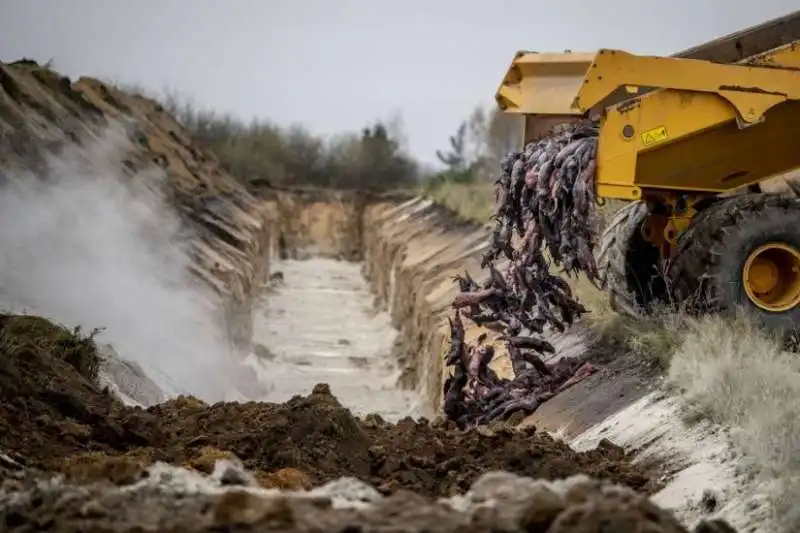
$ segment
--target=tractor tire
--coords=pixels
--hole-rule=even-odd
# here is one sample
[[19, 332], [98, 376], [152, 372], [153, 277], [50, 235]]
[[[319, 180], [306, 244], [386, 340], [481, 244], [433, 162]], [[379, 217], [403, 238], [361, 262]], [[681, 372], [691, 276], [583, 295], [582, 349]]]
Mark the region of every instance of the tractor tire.
[[641, 232], [641, 227], [648, 214], [647, 205], [641, 201], [634, 201], [619, 210], [603, 231], [597, 262], [601, 286], [608, 293], [610, 305], [614, 311], [620, 314], [635, 317], [641, 316], [649, 311], [651, 305], [658, 296], [659, 289], [653, 286], [653, 282], [660, 259], [658, 249], [646, 241]]
[[[679, 237], [675, 253], [666, 270], [673, 301], [693, 313], [708, 313], [727, 312], [742, 308], [758, 320], [763, 327], [794, 343], [800, 326], [800, 224], [800, 197], [779, 193], [760, 193], [735, 196], [711, 205], [694, 218], [689, 226]], [[759, 261], [769, 274], [760, 277], [755, 274], [745, 276], [745, 271], [756, 272], [751, 267]], [[765, 246], [771, 249], [761, 253]], [[761, 259], [753, 259], [757, 254]]]

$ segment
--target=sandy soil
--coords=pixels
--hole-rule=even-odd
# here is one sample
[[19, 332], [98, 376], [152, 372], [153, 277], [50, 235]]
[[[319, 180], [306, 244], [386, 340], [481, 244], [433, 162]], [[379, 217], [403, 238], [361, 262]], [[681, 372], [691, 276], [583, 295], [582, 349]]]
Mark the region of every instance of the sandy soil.
[[[768, 533], [775, 530], [764, 489], [730, 438], [729, 431], [706, 420], [693, 420], [687, 417], [684, 402], [676, 391], [668, 389], [658, 368], [643, 363], [640, 357], [630, 354], [597, 353], [593, 359], [602, 365], [602, 370], [543, 404], [539, 410], [524, 421], [523, 426], [533, 425], [566, 442], [576, 450], [590, 450], [606, 439], [630, 451], [639, 465], [652, 465], [654, 471], [659, 471], [663, 487], [651, 497], [655, 503], [674, 512], [684, 523], [692, 525], [711, 517], [722, 517], [741, 530], [756, 533]], [[581, 334], [580, 329], [555, 341], [567, 352], [582, 344]]]

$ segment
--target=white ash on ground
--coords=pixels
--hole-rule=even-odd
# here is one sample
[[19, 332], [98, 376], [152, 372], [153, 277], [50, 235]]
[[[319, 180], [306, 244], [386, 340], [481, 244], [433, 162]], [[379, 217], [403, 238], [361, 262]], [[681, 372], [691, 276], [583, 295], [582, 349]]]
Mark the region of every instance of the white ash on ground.
[[[354, 478], [343, 478], [309, 491], [283, 491], [260, 488], [252, 475], [236, 461], [221, 460], [209, 476], [187, 469], [157, 463], [150, 468], [147, 477], [133, 484], [122, 486], [100, 483], [80, 486], [67, 483], [61, 478], [34, 479], [20, 471], [9, 473], [0, 488], [0, 521], [8, 532], [49, 531], [63, 532], [192, 531], [269, 531], [302, 532], [342, 531], [465, 532], [498, 532], [587, 533], [603, 531], [665, 533], [689, 532], [670, 513], [657, 507], [645, 496], [625, 487], [580, 476], [552, 482], [536, 480], [498, 471], [486, 473], [477, 480], [466, 494], [434, 501], [404, 490], [388, 497], [381, 496], [374, 488]], [[695, 533], [733, 532], [732, 528], [720, 522], [707, 522], [696, 526]]]

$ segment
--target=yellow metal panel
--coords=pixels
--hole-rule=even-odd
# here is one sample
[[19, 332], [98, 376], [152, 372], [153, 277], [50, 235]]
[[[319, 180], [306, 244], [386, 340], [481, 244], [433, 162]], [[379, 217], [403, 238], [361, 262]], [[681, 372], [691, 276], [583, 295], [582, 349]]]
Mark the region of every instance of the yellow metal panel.
[[[795, 133], [800, 120], [800, 77], [794, 87], [783, 87], [787, 95], [778, 105], [768, 107], [762, 122], [744, 129], [738, 127], [738, 113], [725, 92], [719, 93], [669, 89], [657, 90], [607, 109], [601, 124], [598, 155], [597, 192], [599, 196], [628, 199], [641, 197], [643, 189], [675, 190], [718, 193], [760, 182], [773, 176], [800, 168], [800, 137]], [[800, 46], [791, 44], [755, 58], [762, 64], [771, 66], [758, 69], [758, 77], [781, 79], [788, 73], [796, 75], [800, 73], [790, 68], [800, 65]], [[779, 82], [762, 79], [760, 83], [776, 86]], [[691, 82], [695, 87], [712, 81], [695, 80]], [[752, 95], [757, 98], [759, 93], [742, 93], [745, 97]], [[639, 78], [646, 78], [648, 74], [638, 74]]]
[[583, 112], [573, 108], [572, 104], [597, 53], [550, 53], [518, 52], [500, 86], [496, 95], [496, 99], [501, 109], [510, 112], [532, 114], [579, 115]]
[[579, 115], [587, 112], [621, 87], [631, 91], [634, 87], [675, 89], [687, 91], [720, 94], [734, 105], [746, 122], [756, 122], [767, 109], [787, 99], [800, 99], [800, 58], [800, 46], [795, 42], [755, 57], [747, 64], [728, 65], [690, 59], [640, 56], [617, 50], [601, 50], [595, 54], [583, 53], [538, 54], [520, 52], [510, 66], [496, 94], [496, 99], [501, 108], [507, 111], [526, 114]]
[[[627, 85], [662, 88], [721, 95], [736, 109], [739, 120], [749, 124], [759, 122], [768, 109], [784, 101], [800, 99], [800, 71], [790, 68], [775, 68], [771, 66], [726, 65], [697, 60], [639, 56], [616, 50], [600, 50], [597, 55], [575, 99], [574, 105], [583, 113], [587, 112], [619, 87]], [[784, 67], [797, 67], [800, 62], [800, 48], [790, 45], [766, 56], [772, 64]]]
[[[664, 145], [687, 136], [728, 123], [735, 124], [735, 116], [730, 106], [722, 99], [714, 95], [661, 90], [608, 110], [601, 124], [599, 141], [597, 185], [614, 185], [620, 187], [639, 186], [636, 178], [637, 162], [640, 152], [660, 150]], [[663, 129], [667, 138], [658, 137], [659, 142], [649, 143], [645, 133]]]
[[[776, 175], [800, 168], [800, 137], [795, 133], [800, 122], [800, 101], [783, 103], [768, 112], [763, 123], [744, 129], [737, 126], [734, 114], [725, 100], [714, 95], [673, 91], [658, 91], [623, 109], [610, 110], [602, 124], [599, 141], [597, 185], [598, 195], [626, 199], [640, 197], [642, 189], [662, 189], [705, 192], [722, 192], [752, 184]], [[655, 141], [648, 142], [644, 134], [651, 131], [667, 134], [653, 137]]]
[[[530, 141], [555, 119], [567, 121], [581, 117], [591, 110], [604, 109], [600, 124], [597, 185], [598, 196], [628, 199], [642, 198], [647, 190], [710, 193], [725, 192], [800, 168], [800, 137], [795, 133], [800, 120], [800, 40], [747, 59], [747, 64], [725, 65], [699, 60], [637, 56], [616, 50], [602, 50], [596, 54], [518, 54], [498, 91], [497, 100], [506, 110], [526, 114], [525, 139]], [[617, 95], [638, 89], [639, 95], [606, 108]]]
[[752, 184], [800, 167], [800, 138], [796, 133], [800, 117], [800, 102], [783, 103], [769, 111], [764, 122], [751, 128], [741, 129], [732, 122], [692, 135], [685, 136], [676, 142], [665, 144], [658, 148], [638, 154], [635, 182], [640, 187], [664, 188], [716, 192], [722, 192]]

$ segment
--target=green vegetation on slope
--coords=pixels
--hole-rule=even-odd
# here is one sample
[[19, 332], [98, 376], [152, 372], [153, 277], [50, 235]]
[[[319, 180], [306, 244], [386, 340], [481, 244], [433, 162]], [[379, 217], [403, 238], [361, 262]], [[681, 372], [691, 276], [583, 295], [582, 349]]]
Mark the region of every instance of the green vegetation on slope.
[[98, 376], [100, 360], [94, 339], [99, 330], [93, 331], [85, 337], [78, 326], [72, 330], [53, 323], [42, 317], [0, 314], [0, 357], [13, 353], [29, 352], [32, 356], [45, 353], [67, 363], [90, 382], [96, 382]]

